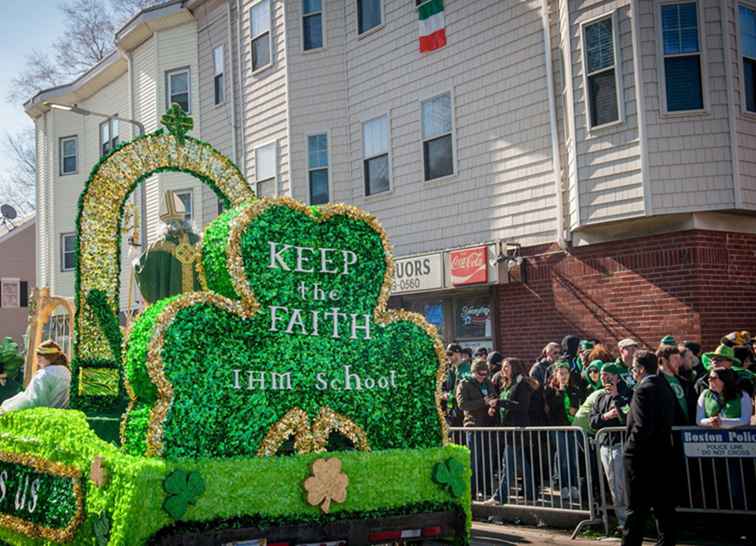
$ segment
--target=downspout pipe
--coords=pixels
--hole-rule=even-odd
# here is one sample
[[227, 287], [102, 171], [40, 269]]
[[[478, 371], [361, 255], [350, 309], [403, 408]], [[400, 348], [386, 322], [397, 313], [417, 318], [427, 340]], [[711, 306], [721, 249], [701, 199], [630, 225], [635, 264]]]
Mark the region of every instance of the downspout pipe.
[[560, 248], [565, 249], [568, 245], [565, 234], [564, 197], [562, 180], [557, 118], [553, 70], [551, 38], [548, 0], [541, 0], [542, 8], [541, 12], [544, 37], [544, 52], [546, 73], [550, 128], [550, 134], [552, 146], [552, 161], [555, 190], [555, 197], [557, 205], [557, 217], [556, 240]]

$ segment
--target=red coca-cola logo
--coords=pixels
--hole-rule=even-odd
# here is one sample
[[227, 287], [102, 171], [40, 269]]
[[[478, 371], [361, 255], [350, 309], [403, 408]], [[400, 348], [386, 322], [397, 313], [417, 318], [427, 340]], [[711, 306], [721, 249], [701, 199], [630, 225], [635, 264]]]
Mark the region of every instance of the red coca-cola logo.
[[450, 254], [450, 273], [452, 284], [456, 286], [463, 285], [484, 283], [488, 283], [487, 252], [487, 246], [481, 246], [462, 250], [452, 251]]

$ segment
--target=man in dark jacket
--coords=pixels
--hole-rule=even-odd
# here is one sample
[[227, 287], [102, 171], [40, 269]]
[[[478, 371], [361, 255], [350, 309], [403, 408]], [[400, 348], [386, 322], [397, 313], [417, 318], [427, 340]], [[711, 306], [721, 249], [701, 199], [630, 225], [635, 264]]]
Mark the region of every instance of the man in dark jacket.
[[622, 546], [641, 546], [646, 519], [652, 507], [657, 521], [658, 546], [671, 546], [676, 543], [675, 512], [674, 500], [675, 492], [675, 475], [669, 471], [673, 464], [674, 456], [671, 437], [671, 430], [674, 413], [677, 402], [665, 379], [658, 375], [657, 355], [649, 351], [640, 351], [635, 354], [632, 371], [637, 384], [635, 388], [628, 417], [624, 458], [625, 482], [628, 503], [626, 523], [623, 533]]
[[[457, 385], [456, 400], [458, 407], [464, 412], [464, 427], [488, 427], [494, 424], [495, 418], [489, 410], [497, 407], [498, 403], [496, 388], [488, 377], [488, 366], [486, 362], [479, 360], [472, 364], [472, 375], [464, 379]], [[491, 445], [492, 433], [487, 431], [468, 431], [466, 435], [466, 444], [471, 453], [472, 479], [471, 483], [473, 499], [485, 493], [490, 482], [491, 468], [486, 468], [486, 457], [490, 457], [488, 451]]]
[[464, 360], [462, 347], [458, 344], [448, 344], [446, 349], [447, 365], [447, 372], [444, 383], [442, 387], [441, 404], [446, 418], [447, 424], [452, 427], [457, 427], [462, 426], [463, 415], [456, 403], [456, 390], [460, 381], [469, 376], [470, 372], [469, 366]]
[[[632, 397], [632, 391], [619, 377], [624, 371], [624, 367], [614, 363], [603, 366], [601, 373], [601, 379], [604, 389], [598, 396], [591, 411], [590, 419], [592, 430], [598, 431], [604, 428], [615, 427], [623, 427], [630, 408], [630, 401]], [[600, 458], [607, 480], [613, 501], [615, 514], [620, 528], [624, 528], [626, 515], [624, 472], [621, 435], [612, 433], [597, 435], [600, 447]]]
[[676, 346], [663, 346], [656, 351], [660, 376], [666, 380], [666, 384], [671, 390], [677, 402], [674, 415], [673, 426], [688, 426], [694, 424], [697, 404], [697, 397], [693, 388], [687, 380], [680, 376], [682, 360], [679, 350]]
[[540, 358], [531, 368], [529, 373], [530, 377], [536, 380], [538, 384], [532, 396], [529, 413], [530, 423], [531, 426], [546, 426], [548, 423], [545, 407], [545, 398], [544, 393], [550, 379], [551, 367], [558, 358], [561, 351], [561, 346], [555, 342], [549, 342], [543, 350]]

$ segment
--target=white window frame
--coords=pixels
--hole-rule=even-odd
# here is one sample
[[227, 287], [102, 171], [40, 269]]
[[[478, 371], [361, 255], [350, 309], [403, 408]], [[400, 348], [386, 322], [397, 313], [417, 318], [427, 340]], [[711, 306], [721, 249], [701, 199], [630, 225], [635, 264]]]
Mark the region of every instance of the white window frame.
[[[580, 41], [582, 52], [582, 74], [586, 127], [588, 133], [606, 128], [624, 124], [625, 120], [625, 114], [624, 95], [622, 87], [622, 63], [618, 32], [618, 12], [615, 8], [612, 12], [580, 22]], [[616, 98], [618, 105], [618, 120], [591, 127], [590, 110], [590, 96], [588, 84], [590, 76], [614, 69], [615, 76]], [[614, 63], [611, 68], [605, 68], [588, 74], [588, 68], [587, 51], [585, 37], [585, 28], [590, 25], [606, 19], [612, 19], [612, 32]]]
[[[741, 88], [738, 90], [741, 98], [740, 102], [741, 112], [744, 116], [751, 118], [756, 118], [756, 111], [752, 111], [747, 109], [746, 95], [744, 91], [745, 79], [745, 67], [742, 59], [746, 57], [742, 39], [743, 34], [741, 27], [738, 6], [742, 5], [748, 9], [756, 12], [756, 2], [741, 1], [735, 3], [734, 9], [735, 17], [735, 25], [737, 37], [737, 53], [738, 71]], [[752, 60], [756, 61], [756, 57]]]
[[172, 99], [171, 80], [171, 76], [183, 73], [187, 73], [187, 98], [188, 110], [184, 113], [191, 114], [192, 110], [192, 80], [190, 67], [186, 66], [168, 70], [165, 73], [166, 105], [166, 109], [170, 108], [173, 103]]
[[[114, 115], [102, 122], [98, 126], [98, 157], [102, 157], [109, 153], [120, 144], [120, 123], [118, 120], [117, 114]], [[104, 144], [102, 140], [103, 130], [104, 125], [108, 127], [108, 137], [109, 135], [108, 143], [109, 147], [107, 151], [102, 150]], [[117, 125], [115, 133], [113, 130], [114, 120]], [[114, 144], [114, 133], [116, 141]]]
[[[360, 133], [361, 159], [360, 163], [362, 186], [362, 196], [367, 199], [380, 198], [392, 194], [394, 189], [393, 180], [392, 126], [391, 114], [389, 110], [377, 115], [371, 116], [361, 120], [360, 125]], [[387, 143], [388, 165], [388, 189], [382, 192], [371, 194], [367, 194], [367, 180], [365, 174], [365, 162], [378, 156], [379, 155], [366, 157], [365, 150], [364, 126], [371, 121], [378, 119], [385, 116], [387, 119]]]
[[[0, 287], [10, 284], [15, 284], [16, 288], [17, 298], [17, 305], [4, 305], [1, 298], [0, 301], [0, 308], [7, 309], [17, 309], [21, 308], [21, 282], [20, 278], [6, 277], [0, 279]], [[4, 296], [5, 291], [0, 289], [0, 293], [1, 291]]]
[[[326, 0], [321, 0], [321, 8], [320, 12], [316, 12], [305, 15], [304, 10], [304, 0], [297, 0], [300, 2], [300, 6], [302, 10], [300, 20], [300, 25], [301, 45], [300, 49], [302, 53], [307, 54], [318, 52], [320, 52], [326, 49], [326, 38], [327, 34], [326, 29]], [[306, 16], [311, 16], [316, 14], [320, 14], [321, 18], [322, 46], [319, 48], [305, 49], [304, 20]]]
[[[59, 256], [60, 258], [60, 272], [70, 272], [75, 270], [76, 239], [76, 232], [67, 232], [65, 233], [61, 233], [59, 238], [60, 250]], [[74, 254], [74, 266], [70, 268], [65, 268], [65, 257], [67, 253]], [[74, 250], [66, 252], [65, 247], [65, 240], [69, 237], [74, 237]]]
[[377, 25], [361, 33], [360, 34], [359, 27], [359, 0], [354, 0], [355, 12], [355, 27], [356, 33], [359, 39], [372, 35], [374, 33], [379, 31], [385, 27], [385, 16], [386, 12], [385, 9], [384, 0], [379, 0], [379, 6], [381, 18], [381, 22]]
[[[192, 188], [187, 188], [185, 189], [173, 190], [172, 193], [181, 201], [181, 195], [188, 195], [189, 197], [190, 206], [191, 210], [188, 214], [188, 219], [185, 212], [184, 220], [188, 223], [192, 224], [194, 223], [195, 213], [194, 192]], [[186, 207], [185, 203], [183, 207]], [[183, 199], [182, 202], [183, 205]]]
[[[707, 114], [709, 110], [709, 93], [706, 46], [705, 40], [706, 36], [704, 31], [705, 25], [701, 0], [657, 0], [654, 9], [654, 15], [656, 28], [657, 50], [657, 73], [659, 81], [660, 104], [662, 117], [676, 117]], [[691, 56], [692, 53], [679, 54], [666, 56], [664, 52], [663, 29], [661, 12], [664, 5], [696, 3], [699, 46], [699, 59], [701, 70], [702, 100], [703, 104], [701, 109], [696, 109], [676, 111], [669, 111], [667, 103], [666, 84], [666, 74], [664, 61], [666, 57]]]
[[[220, 106], [226, 102], [226, 89], [225, 66], [225, 49], [224, 45], [220, 45], [212, 49], [213, 73], [213, 83], [212, 87], [213, 91], [213, 106]], [[219, 77], [221, 78], [222, 95], [219, 101], [216, 91], [216, 82]], [[220, 51], [221, 63], [220, 67], [217, 66], [216, 61], [216, 51]]]
[[[79, 160], [79, 156], [78, 135], [71, 135], [69, 136], [61, 137], [59, 140], [59, 176], [66, 176], [78, 174]], [[65, 143], [69, 141], [73, 141], [75, 146], [74, 161], [75, 159], [75, 168], [71, 171], [65, 171], [65, 159], [72, 156], [68, 156], [64, 155]]]
[[310, 168], [309, 163], [309, 137], [316, 136], [325, 135], [327, 139], [327, 145], [328, 163], [327, 167], [328, 175], [328, 188], [329, 198], [328, 203], [333, 202], [332, 169], [331, 170], [332, 156], [331, 152], [332, 150], [331, 134], [330, 130], [323, 130], [306, 133], [304, 138], [306, 155], [305, 160], [305, 164], [307, 195], [307, 203], [311, 205], [310, 178], [310, 171], [315, 170], [320, 170], [324, 167]]
[[[419, 100], [420, 153], [422, 169], [421, 177], [424, 183], [435, 183], [447, 181], [458, 176], [458, 157], [456, 135], [456, 115], [455, 96], [452, 88], [433, 92], [429, 94], [421, 96]], [[453, 171], [451, 174], [428, 180], [425, 179], [425, 164], [424, 145], [426, 140], [423, 134], [423, 103], [434, 98], [446, 94], [450, 95], [451, 119], [452, 156], [452, 165]], [[438, 135], [428, 140], [432, 140], [446, 135]]]
[[[255, 166], [254, 169], [254, 192], [256, 196], [260, 197], [259, 188], [259, 184], [273, 179], [273, 197], [277, 197], [279, 194], [278, 182], [279, 184], [279, 151], [278, 140], [270, 140], [261, 143], [253, 148]], [[260, 180], [258, 179], [257, 172], [258, 166], [257, 155], [259, 149], [267, 147], [273, 145], [275, 146], [274, 163], [274, 176]]]
[[[255, 0], [249, 7], [248, 15], [249, 19], [248, 23], [250, 38], [250, 67], [252, 70], [251, 74], [254, 75], [259, 73], [275, 65], [275, 59], [273, 35], [274, 19], [274, 13], [273, 6], [274, 0]], [[270, 56], [270, 62], [257, 68], [253, 67], [254, 57], [252, 49], [252, 44], [254, 40], [264, 35], [264, 33], [256, 36], [252, 34], [252, 10], [256, 5], [268, 1], [270, 27], [268, 30], [268, 36]]]

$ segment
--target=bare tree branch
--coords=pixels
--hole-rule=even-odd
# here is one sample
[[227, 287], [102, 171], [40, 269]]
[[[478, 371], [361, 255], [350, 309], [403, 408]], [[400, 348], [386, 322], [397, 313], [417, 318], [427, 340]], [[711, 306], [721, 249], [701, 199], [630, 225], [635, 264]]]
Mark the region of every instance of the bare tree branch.
[[119, 27], [124, 24], [137, 13], [141, 10], [156, 4], [160, 3], [160, 0], [110, 0], [111, 8], [118, 28]]
[[11, 80], [7, 96], [7, 101], [16, 104], [22, 103], [36, 94], [40, 90], [60, 85], [64, 82], [66, 75], [61, 71], [59, 66], [51, 60], [49, 56], [39, 50], [33, 50], [26, 58], [26, 68], [19, 74]]

